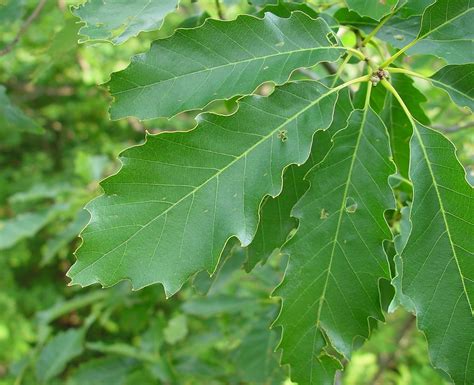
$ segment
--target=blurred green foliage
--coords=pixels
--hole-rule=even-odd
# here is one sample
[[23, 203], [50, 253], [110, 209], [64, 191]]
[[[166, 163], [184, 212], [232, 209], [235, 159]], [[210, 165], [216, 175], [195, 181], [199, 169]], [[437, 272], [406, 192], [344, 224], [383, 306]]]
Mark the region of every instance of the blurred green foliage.
[[[182, 1], [180, 11], [167, 17], [160, 31], [143, 33], [129, 40], [118, 49], [109, 44], [93, 42], [77, 45], [79, 24], [69, 10], [74, 1], [48, 1], [45, 8], [11, 52], [0, 58], [0, 385], [59, 384], [75, 385], [146, 384], [289, 384], [287, 368], [278, 366], [279, 352], [274, 352], [280, 332], [268, 328], [278, 309], [278, 303], [268, 297], [281, 278], [287, 261], [276, 255], [265, 266], [259, 266], [249, 274], [240, 269], [244, 258], [238, 245], [228, 249], [216, 275], [199, 274], [176, 297], [166, 300], [161, 286], [148, 287], [138, 292], [132, 292], [127, 282], [108, 289], [68, 287], [65, 273], [73, 261], [72, 253], [81, 241], [76, 236], [89, 219], [82, 206], [101, 191], [97, 181], [118, 170], [117, 156], [125, 147], [143, 142], [145, 131], [184, 130], [194, 127], [194, 113], [184, 113], [169, 121], [163, 119], [141, 122], [131, 119], [110, 122], [108, 115], [109, 98], [106, 91], [96, 85], [107, 81], [111, 72], [124, 68], [133, 54], [144, 51], [154, 39], [169, 35], [178, 26], [192, 26], [202, 21], [201, 15], [217, 15], [214, 1]], [[357, 352], [338, 381], [343, 384], [439, 385], [448, 383], [429, 364], [425, 339], [416, 329], [411, 315], [398, 311], [389, 315], [385, 327], [374, 331], [372, 339]], [[474, 133], [472, 129], [455, 129], [473, 119], [453, 105], [446, 94], [421, 82], [416, 83], [427, 97], [426, 109], [439, 128], [449, 130], [472, 182], [474, 178]], [[14, 39], [22, 23], [35, 7], [36, 1], [2, 0], [0, 4], [0, 50]], [[228, 19], [240, 13], [257, 11], [266, 1], [251, 2], [227, 0], [222, 4]], [[431, 73], [439, 64], [434, 58], [424, 58], [411, 63], [421, 73]], [[14, 124], [2, 123], [10, 104], [17, 119]], [[234, 108], [231, 102], [208, 107], [227, 112]], [[341, 37], [350, 45], [355, 36], [349, 31]], [[312, 1], [313, 5], [326, 7], [327, 2]], [[319, 68], [315, 75], [326, 76]]]

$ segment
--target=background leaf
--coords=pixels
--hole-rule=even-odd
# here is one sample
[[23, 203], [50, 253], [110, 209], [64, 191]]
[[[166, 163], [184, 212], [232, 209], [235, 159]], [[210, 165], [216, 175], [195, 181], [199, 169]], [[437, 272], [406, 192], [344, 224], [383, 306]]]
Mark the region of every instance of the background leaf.
[[100, 40], [109, 41], [115, 44], [120, 44], [144, 31], [152, 31], [160, 28], [166, 15], [176, 9], [179, 0], [162, 0], [158, 1], [142, 0], [136, 0], [132, 1], [124, 0], [90, 0], [84, 4], [73, 9], [73, 13], [80, 18], [86, 24], [79, 30], [79, 34], [85, 36], [84, 40], [79, 41], [84, 42], [88, 40]]
[[43, 130], [36, 122], [26, 115], [16, 106], [12, 103], [6, 94], [6, 88], [0, 84], [0, 130], [2, 136], [7, 134], [11, 131], [18, 131], [34, 133], [38, 134], [43, 132]]
[[84, 348], [84, 339], [86, 329], [82, 328], [80, 329], [73, 329], [59, 333], [48, 342], [42, 350], [36, 363], [36, 375], [40, 383], [49, 383], [50, 380], [62, 372], [65, 368], [68, 362], [81, 354]]
[[81, 365], [79, 367], [68, 380], [67, 385], [81, 385], [85, 384], [96, 385], [106, 385], [115, 384], [120, 385], [125, 383], [126, 377], [127, 375], [135, 365], [132, 360], [121, 357], [103, 357], [87, 361]]
[[65, 210], [67, 206], [63, 204], [57, 204], [48, 209], [35, 212], [19, 214], [18, 216], [4, 221], [0, 221], [0, 250], [10, 248], [22, 239], [34, 236], [37, 232], [53, 219], [61, 212]]

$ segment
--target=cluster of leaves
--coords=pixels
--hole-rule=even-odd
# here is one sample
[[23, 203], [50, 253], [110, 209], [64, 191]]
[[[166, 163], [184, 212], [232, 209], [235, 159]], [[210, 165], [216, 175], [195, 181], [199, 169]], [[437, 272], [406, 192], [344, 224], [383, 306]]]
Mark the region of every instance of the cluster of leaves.
[[[0, 223], [1, 278], [0, 363], [22, 359], [10, 368], [6, 383], [82, 384], [282, 384], [290, 379], [300, 384], [333, 384], [335, 373], [353, 357], [344, 380], [348, 384], [367, 383], [357, 368], [370, 366], [377, 383], [382, 363], [363, 364], [364, 357], [374, 357], [384, 329], [377, 330], [378, 321], [401, 307], [417, 316], [417, 324], [428, 340], [430, 363], [458, 385], [474, 383], [473, 192], [448, 138], [428, 127], [461, 119], [471, 122], [474, 77], [470, 23], [474, 13], [468, 0], [306, 2], [204, 2], [199, 5], [185, 1], [90, 1], [71, 9], [49, 5], [14, 65], [0, 57], [6, 76], [0, 80], [1, 163], [14, 159], [20, 167], [8, 167], [0, 182], [6, 186], [0, 197], [8, 199], [0, 214], [8, 218]], [[146, 142], [119, 155], [123, 167], [101, 183], [104, 194], [80, 210], [96, 194], [97, 181], [118, 167], [112, 160], [126, 142], [138, 143], [147, 129]], [[402, 366], [393, 383], [444, 382], [432, 372], [416, 372], [413, 378]], [[9, 1], [0, 9], [0, 19], [20, 24], [26, 2]], [[92, 84], [103, 82], [113, 72], [107, 86], [113, 98], [108, 122], [102, 96]], [[107, 290], [65, 288], [65, 270], [73, 284], [115, 286]], [[74, 237], [84, 228], [76, 263], [70, 268], [70, 253], [78, 243]], [[374, 333], [376, 337], [360, 352], [355, 352]], [[464, 135], [452, 136], [459, 143], [466, 144]], [[460, 154], [471, 163], [469, 148]]]

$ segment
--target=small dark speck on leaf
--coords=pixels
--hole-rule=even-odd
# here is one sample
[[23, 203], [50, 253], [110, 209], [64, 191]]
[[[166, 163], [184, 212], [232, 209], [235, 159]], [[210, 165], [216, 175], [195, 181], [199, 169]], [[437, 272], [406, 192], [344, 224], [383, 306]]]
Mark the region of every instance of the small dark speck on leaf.
[[288, 130], [280, 130], [277, 135], [278, 139], [279, 139], [283, 142], [286, 142], [288, 140], [287, 131]]

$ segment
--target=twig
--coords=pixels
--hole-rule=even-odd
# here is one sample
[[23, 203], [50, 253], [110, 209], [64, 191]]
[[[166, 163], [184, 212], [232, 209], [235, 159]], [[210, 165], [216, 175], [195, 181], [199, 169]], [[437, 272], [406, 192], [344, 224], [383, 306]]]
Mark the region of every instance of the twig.
[[76, 91], [73, 85], [53, 86], [42, 86], [34, 85], [30, 83], [6, 82], [5, 85], [10, 89], [17, 91], [21, 94], [22, 99], [32, 99], [43, 96], [60, 97], [68, 97], [73, 95]]
[[394, 363], [397, 357], [400, 352], [401, 348], [405, 347], [406, 343], [404, 345], [403, 341], [407, 335], [411, 330], [415, 322], [415, 318], [411, 313], [404, 323], [401, 328], [397, 334], [395, 341], [398, 347], [398, 348], [384, 359], [380, 360], [378, 371], [375, 374], [369, 384], [372, 385], [377, 385], [381, 377], [387, 368], [390, 368]]
[[297, 71], [304, 75], [313, 80], [319, 80], [319, 78], [316, 73], [306, 68], [301, 68]]
[[141, 132], [141, 133], [145, 132], [145, 128], [144, 126], [137, 118], [129, 117], [127, 120], [135, 131], [137, 132]]
[[[298, 71], [302, 74], [313, 80], [319, 80], [320, 78], [312, 71], [308, 69], [304, 68], [300, 68]], [[322, 64], [325, 69], [328, 73], [328, 74], [333, 75], [337, 74], [337, 70], [335, 66], [331, 63], [327, 62], [323, 62]], [[353, 90], [349, 88], [349, 91], [352, 97], [354, 95], [354, 91]], [[335, 82], [333, 82], [332, 87], [334, 87], [337, 82], [337, 78]]]
[[1, 50], [0, 51], [0, 56], [3, 56], [11, 52], [14, 47], [25, 33], [34, 20], [38, 17], [45, 5], [48, 0], [40, 0], [38, 4], [32, 13], [23, 24], [14, 39]]
[[337, 70], [337, 68], [332, 64], [328, 62], [323, 62], [322, 64], [323, 66], [330, 75], [332, 75], [336, 74]]
[[[319, 77], [312, 71], [306, 68], [300, 68], [298, 71], [301, 73], [314, 80], [319, 80]], [[328, 62], [323, 62], [322, 65], [325, 69], [328, 74], [332, 75], [336, 74], [337, 70], [335, 66], [332, 64]]]
[[432, 127], [437, 130], [444, 132], [455, 132], [466, 129], [474, 127], [474, 121], [472, 121], [464, 124], [460, 124], [446, 127], [441, 125], [433, 125]]
[[225, 20], [225, 18], [221, 7], [220, 0], [215, 0], [215, 4], [217, 11], [217, 12], [219, 19], [224, 20]]

